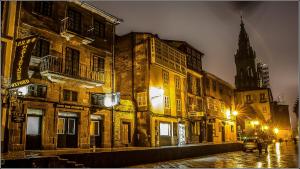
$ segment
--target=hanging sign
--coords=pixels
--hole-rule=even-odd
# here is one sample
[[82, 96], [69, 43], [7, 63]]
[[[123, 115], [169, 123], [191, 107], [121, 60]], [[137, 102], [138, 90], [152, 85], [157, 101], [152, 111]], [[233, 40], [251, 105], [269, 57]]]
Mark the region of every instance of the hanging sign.
[[13, 66], [11, 81], [11, 88], [16, 88], [22, 86], [27, 85], [30, 83], [28, 75], [28, 71], [31, 55], [33, 49], [38, 39], [38, 37], [37, 35], [33, 35], [22, 39], [17, 39], [16, 42], [16, 50], [14, 59]]

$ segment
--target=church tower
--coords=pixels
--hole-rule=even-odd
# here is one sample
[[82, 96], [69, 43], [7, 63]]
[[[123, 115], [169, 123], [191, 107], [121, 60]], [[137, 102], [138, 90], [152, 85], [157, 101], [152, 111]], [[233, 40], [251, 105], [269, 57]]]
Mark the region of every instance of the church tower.
[[240, 32], [239, 37], [238, 48], [235, 57], [236, 71], [237, 73], [235, 77], [235, 83], [237, 90], [246, 90], [257, 89], [258, 87], [258, 78], [256, 68], [255, 60], [256, 56], [255, 52], [252, 48], [246, 31], [244, 25], [243, 21], [241, 16]]

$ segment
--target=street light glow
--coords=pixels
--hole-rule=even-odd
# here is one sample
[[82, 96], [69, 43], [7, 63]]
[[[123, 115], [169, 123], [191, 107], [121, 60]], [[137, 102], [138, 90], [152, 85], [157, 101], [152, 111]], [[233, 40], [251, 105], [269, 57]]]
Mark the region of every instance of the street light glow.
[[228, 108], [225, 113], [226, 113], [227, 120], [228, 119], [230, 119], [230, 110]]
[[232, 113], [235, 117], [236, 115], [237, 117], [238, 113], [237, 111], [233, 111]]
[[279, 130], [278, 128], [274, 128], [274, 133], [277, 134], [278, 134]]

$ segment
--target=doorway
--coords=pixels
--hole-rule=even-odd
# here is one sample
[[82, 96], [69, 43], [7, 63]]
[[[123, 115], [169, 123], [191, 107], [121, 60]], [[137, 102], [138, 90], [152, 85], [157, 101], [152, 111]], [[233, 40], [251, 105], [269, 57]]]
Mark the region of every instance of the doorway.
[[73, 113], [59, 113], [59, 116], [57, 126], [58, 124], [57, 131], [58, 138], [57, 143], [57, 147], [60, 148], [75, 148], [77, 147], [78, 123], [77, 114]]
[[225, 142], [225, 126], [222, 126], [222, 142]]
[[131, 132], [130, 134], [131, 127], [130, 122], [122, 122], [121, 131], [121, 140], [122, 144], [125, 144], [123, 145], [128, 146], [130, 144], [130, 140]]
[[186, 143], [185, 140], [185, 125], [181, 124], [178, 124], [178, 128], [179, 140], [179, 145], [184, 145]]
[[26, 150], [37, 150], [41, 149], [41, 132], [42, 120], [42, 116], [36, 115], [28, 115], [27, 118], [26, 139]]
[[213, 125], [211, 124], [207, 124], [207, 141], [209, 142], [213, 142]]
[[99, 115], [91, 115], [90, 132], [90, 147], [96, 146], [94, 147], [100, 148], [102, 145], [102, 137], [103, 129], [102, 131], [103, 125], [103, 121], [101, 116]]

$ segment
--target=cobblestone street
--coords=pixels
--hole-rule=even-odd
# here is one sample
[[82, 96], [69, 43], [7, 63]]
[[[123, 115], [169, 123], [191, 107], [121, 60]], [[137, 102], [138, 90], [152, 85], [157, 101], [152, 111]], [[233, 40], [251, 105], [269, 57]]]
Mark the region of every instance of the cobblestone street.
[[298, 146], [296, 146], [291, 142], [287, 143], [289, 144], [283, 143], [276, 143], [269, 145], [268, 152], [267, 154], [263, 152], [261, 156], [258, 155], [258, 151], [248, 152], [239, 151], [237, 152], [224, 153], [210, 156], [206, 156], [195, 158], [175, 160], [164, 162], [155, 163], [133, 166], [130, 167], [139, 168], [298, 168]]

